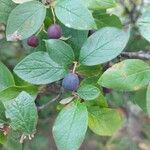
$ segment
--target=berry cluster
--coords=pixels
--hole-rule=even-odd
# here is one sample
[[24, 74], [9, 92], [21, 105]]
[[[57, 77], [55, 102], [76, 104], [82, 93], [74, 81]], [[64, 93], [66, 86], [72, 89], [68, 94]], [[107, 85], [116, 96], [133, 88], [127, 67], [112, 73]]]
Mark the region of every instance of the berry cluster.
[[[69, 91], [76, 91], [78, 87], [80, 82], [79, 79], [78, 75], [74, 73], [70, 73], [63, 79], [62, 83], [62, 87], [66, 90]], [[55, 24], [54, 24], [50, 26], [49, 27], [47, 31], [47, 34], [49, 39], [59, 39], [62, 35], [62, 30], [60, 26], [61, 25]], [[32, 36], [28, 38], [27, 43], [29, 46], [33, 47], [37, 47], [39, 44], [39, 40], [37, 36], [33, 35]], [[107, 94], [111, 92], [111, 89], [105, 88], [104, 86], [103, 91], [106, 95]], [[89, 34], [88, 36], [92, 35], [95, 31], [96, 30], [91, 30], [90, 29]]]
[[[79, 79], [78, 75], [77, 75], [74, 73], [70, 73], [63, 79], [62, 83], [62, 87], [66, 90], [71, 91], [76, 91], [79, 85]], [[61, 25], [55, 24], [52, 25], [48, 28], [47, 33], [49, 39], [59, 39], [62, 35], [62, 30], [60, 26]], [[35, 48], [36, 47], [39, 45], [39, 40], [37, 36], [33, 35], [27, 39], [27, 44], [30, 46]]]
[[[59, 39], [62, 35], [62, 30], [60, 26], [61, 25], [55, 24], [52, 25], [48, 28], [47, 33], [49, 39]], [[27, 44], [30, 46], [35, 48], [36, 47], [39, 45], [39, 40], [37, 36], [33, 35], [27, 39]]]

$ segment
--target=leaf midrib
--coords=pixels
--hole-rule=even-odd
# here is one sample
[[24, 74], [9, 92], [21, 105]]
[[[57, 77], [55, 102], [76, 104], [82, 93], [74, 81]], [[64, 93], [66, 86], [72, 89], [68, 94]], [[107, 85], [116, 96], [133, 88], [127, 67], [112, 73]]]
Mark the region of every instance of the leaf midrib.
[[[84, 23], [83, 21], [87, 22], [87, 20], [86, 20], [81, 16], [80, 16], [77, 14], [73, 12], [67, 8], [62, 6], [62, 5], [59, 4], [58, 7], [59, 7], [66, 10], [68, 12], [74, 14], [78, 19], [79, 17], [80, 21], [82, 21]], [[81, 20], [81, 18], [82, 18], [82, 19]]]
[[[86, 60], [87, 58], [88, 57], [94, 53], [96, 51], [100, 49], [104, 46], [105, 46], [120, 36], [120, 34], [118, 34], [118, 35], [114, 37], [114, 38], [105, 43], [99, 47], [95, 49], [83, 58], [82, 57], [81, 62], [84, 62], [85, 58]], [[98, 41], [99, 41], [99, 40], [98, 39]]]

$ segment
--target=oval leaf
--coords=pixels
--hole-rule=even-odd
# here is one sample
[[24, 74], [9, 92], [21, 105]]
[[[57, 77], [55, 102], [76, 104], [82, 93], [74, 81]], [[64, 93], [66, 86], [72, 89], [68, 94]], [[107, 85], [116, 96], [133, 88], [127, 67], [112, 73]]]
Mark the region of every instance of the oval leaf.
[[101, 14], [100, 12], [96, 12], [92, 15], [94, 15], [95, 21], [98, 28], [107, 27], [115, 27], [121, 29], [122, 28], [122, 24], [118, 16], [114, 15], [110, 14], [112, 15], [108, 14]]
[[6, 23], [8, 19], [8, 17], [10, 13], [15, 7], [16, 5], [11, 1], [13, 0], [0, 0], [0, 23]]
[[129, 91], [133, 91], [138, 90], [145, 86], [149, 83], [150, 79], [150, 66], [141, 60], [135, 59], [129, 59], [131, 60], [126, 60], [114, 65], [115, 66], [113, 66], [105, 72], [104, 73], [101, 77], [98, 82], [101, 86], [107, 87], [113, 89]]
[[147, 109], [146, 104], [147, 106], [146, 95], [146, 88], [143, 88], [139, 90], [134, 93], [133, 99], [133, 103], [141, 108], [141, 110], [145, 112], [146, 113], [147, 113]]
[[23, 87], [13, 86], [14, 87], [10, 87], [0, 92], [0, 100], [6, 107], [8, 103], [13, 100], [23, 91], [28, 92], [32, 97], [34, 100], [36, 97], [38, 92], [38, 88], [35, 86], [27, 86]]
[[73, 103], [73, 104], [66, 106], [59, 114], [54, 125], [53, 129], [53, 133], [56, 144], [59, 150], [75, 150], [79, 149], [80, 146], [84, 139], [85, 134], [87, 129], [88, 121], [88, 114], [87, 109], [85, 105], [80, 103]]
[[101, 73], [102, 69], [101, 65], [91, 66], [87, 66], [79, 65], [81, 66], [77, 67], [76, 72], [80, 75], [86, 77], [90, 77], [99, 75]]
[[[32, 2], [27, 2], [19, 5], [12, 11], [8, 19], [7, 27], [6, 28], [6, 32], [7, 40], [10, 41], [22, 40], [27, 38], [34, 34], [34, 33], [38, 31], [41, 26], [42, 25], [45, 18], [46, 13], [46, 9], [43, 4], [37, 1], [30, 1]], [[38, 19], [37, 17], [38, 15]]]
[[11, 127], [15, 130], [20, 131], [26, 134], [33, 134], [31, 133], [35, 132], [37, 121], [38, 116], [37, 114], [37, 110], [34, 101], [31, 96], [27, 93], [25, 92], [21, 92], [18, 97], [17, 97], [7, 105], [6, 110], [6, 117], [11, 120], [11, 124], [10, 122]]
[[129, 33], [127, 33], [122, 30], [116, 28], [110, 27], [105, 27], [96, 32], [91, 36], [88, 39], [84, 44], [81, 50], [80, 55], [80, 62], [84, 65], [91, 66], [104, 63], [113, 59], [119, 55], [122, 52], [126, 45], [128, 41], [129, 37]]
[[82, 0], [88, 7], [90, 9], [95, 10], [104, 9], [111, 8], [116, 6], [116, 1], [114, 0]]
[[94, 28], [96, 28], [96, 23], [95, 25], [94, 19], [91, 12], [79, 1], [81, 0], [57, 0], [56, 2], [55, 11], [56, 15], [61, 22], [66, 26], [70, 28], [72, 28], [80, 30], [88, 30]]
[[146, 11], [145, 11], [139, 19], [138, 18], [137, 24], [139, 28], [141, 35], [150, 42], [150, 9]]
[[54, 82], [63, 78], [66, 74], [66, 70], [61, 66], [56, 63], [49, 57], [48, 53], [44, 52], [35, 52], [25, 58], [15, 67], [14, 71], [19, 77], [28, 82], [31, 83], [39, 85], [40, 84], [46, 84]]
[[85, 100], [93, 100], [99, 97], [100, 93], [100, 91], [96, 86], [90, 85], [83, 85], [80, 87], [79, 88], [77, 91], [77, 95], [78, 93], [79, 97]]
[[111, 8], [116, 6], [116, 0], [96, 0], [97, 4], [99, 5], [99, 9], [104, 9]]
[[1, 91], [11, 86], [14, 86], [15, 84], [14, 79], [11, 73], [7, 68], [5, 65], [0, 62], [0, 91]]
[[79, 56], [80, 50], [83, 44], [86, 40], [88, 36], [88, 31], [82, 30], [77, 30], [70, 28], [67, 27], [63, 25], [63, 27], [62, 25], [63, 34], [65, 37], [69, 37], [69, 38], [66, 42], [73, 48], [76, 59], [77, 58], [78, 60]]
[[74, 54], [73, 50], [69, 45], [64, 42], [60, 40], [55, 40], [51, 39], [53, 40], [48, 40], [44, 41], [46, 42], [46, 45], [48, 53], [52, 60], [53, 60], [57, 63], [63, 66], [68, 65], [72, 63], [73, 63], [74, 59]]
[[106, 136], [111, 136], [114, 132], [115, 134], [116, 130], [120, 128], [121, 126], [121, 122], [122, 124], [121, 118], [119, 114], [115, 109], [103, 108], [96, 107], [92, 107], [89, 112], [89, 128], [95, 133], [99, 135]]

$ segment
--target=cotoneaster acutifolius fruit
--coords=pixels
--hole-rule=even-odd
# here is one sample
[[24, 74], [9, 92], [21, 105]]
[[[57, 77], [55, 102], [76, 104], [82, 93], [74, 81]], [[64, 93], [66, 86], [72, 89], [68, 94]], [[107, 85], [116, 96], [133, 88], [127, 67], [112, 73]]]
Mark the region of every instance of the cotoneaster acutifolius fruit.
[[55, 24], [54, 24], [49, 27], [47, 32], [49, 40], [50, 39], [59, 39], [62, 35], [62, 30], [60, 26], [61, 25]]
[[70, 74], [66, 75], [62, 82], [62, 86], [65, 90], [70, 91], [76, 91], [79, 85], [79, 81], [80, 83], [78, 75], [74, 73], [68, 73]]
[[32, 47], [37, 47], [39, 44], [39, 40], [37, 36], [33, 35], [27, 39], [27, 44]]

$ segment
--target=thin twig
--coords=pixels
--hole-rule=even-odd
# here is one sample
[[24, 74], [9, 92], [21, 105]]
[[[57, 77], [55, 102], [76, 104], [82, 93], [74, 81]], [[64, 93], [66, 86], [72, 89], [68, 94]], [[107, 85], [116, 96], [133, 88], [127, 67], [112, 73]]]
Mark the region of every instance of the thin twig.
[[39, 34], [43, 29], [44, 24], [42, 24], [42, 25], [38, 31], [35, 35], [38, 36]]
[[145, 60], [150, 60], [150, 52], [146, 52], [141, 51], [137, 52], [122, 52], [121, 55], [122, 57], [129, 58], [135, 58]]
[[76, 73], [75, 72], [77, 65], [78, 62], [74, 62], [74, 66], [72, 72], [72, 73]]
[[52, 6], [51, 5], [51, 9], [53, 17], [54, 25], [56, 23], [56, 19], [54, 10]]
[[41, 110], [45, 109], [47, 107], [51, 104], [57, 101], [60, 97], [62, 93], [59, 93], [57, 96], [45, 104], [41, 106], [38, 106], [37, 109], [38, 111]]

